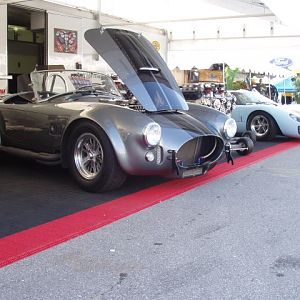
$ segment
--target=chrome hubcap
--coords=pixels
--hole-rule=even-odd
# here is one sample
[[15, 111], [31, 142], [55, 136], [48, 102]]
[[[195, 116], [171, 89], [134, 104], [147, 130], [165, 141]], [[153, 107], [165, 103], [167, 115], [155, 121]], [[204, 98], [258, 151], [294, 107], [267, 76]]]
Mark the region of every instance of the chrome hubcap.
[[81, 176], [86, 179], [90, 180], [95, 178], [100, 172], [102, 168], [103, 164], [103, 150], [101, 145], [97, 137], [90, 133], [85, 133], [80, 135], [76, 142], [74, 150], [74, 159], [76, 167]]
[[255, 132], [255, 134], [259, 137], [263, 136], [267, 134], [269, 130], [269, 122], [267, 118], [265, 116], [261, 115], [256, 115], [252, 120], [250, 126], [251, 131]]

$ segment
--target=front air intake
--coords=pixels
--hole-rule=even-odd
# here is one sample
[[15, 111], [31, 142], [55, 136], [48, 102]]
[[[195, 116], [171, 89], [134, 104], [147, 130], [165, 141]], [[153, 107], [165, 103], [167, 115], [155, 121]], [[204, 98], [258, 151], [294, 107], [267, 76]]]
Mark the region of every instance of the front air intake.
[[198, 137], [191, 140], [182, 145], [176, 154], [176, 160], [181, 162], [181, 166], [187, 166], [191, 165], [196, 164], [200, 165], [207, 162], [211, 163], [217, 160], [221, 155], [223, 151], [223, 147], [224, 145], [223, 141], [220, 137], [214, 136], [201, 136], [203, 137]]

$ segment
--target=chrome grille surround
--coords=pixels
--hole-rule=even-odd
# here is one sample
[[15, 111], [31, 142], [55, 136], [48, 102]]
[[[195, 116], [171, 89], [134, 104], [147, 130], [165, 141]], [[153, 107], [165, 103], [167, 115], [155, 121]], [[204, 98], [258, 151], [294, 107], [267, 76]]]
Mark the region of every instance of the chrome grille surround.
[[209, 135], [207, 136], [202, 136], [191, 139], [180, 147], [176, 154], [176, 163], [180, 165], [181, 167], [185, 167], [200, 166], [205, 163], [207, 164], [215, 162], [219, 159], [223, 152], [224, 144], [223, 140], [219, 137], [214, 135]]

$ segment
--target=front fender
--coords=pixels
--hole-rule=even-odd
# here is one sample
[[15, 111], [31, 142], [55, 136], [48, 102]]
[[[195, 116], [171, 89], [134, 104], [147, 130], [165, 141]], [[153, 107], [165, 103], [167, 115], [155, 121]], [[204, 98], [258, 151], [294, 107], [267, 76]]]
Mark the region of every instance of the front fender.
[[[126, 171], [131, 170], [136, 158], [142, 155], [143, 151], [146, 147], [146, 145], [144, 141], [142, 132], [144, 127], [153, 120], [140, 112], [131, 110], [123, 107], [107, 104], [98, 105], [94, 105], [83, 111], [77, 116], [71, 119], [63, 135], [63, 141], [67, 140], [69, 132], [74, 128], [74, 124], [83, 120], [88, 120], [98, 125], [107, 135], [112, 145], [121, 168]], [[136, 153], [137, 157], [134, 155], [129, 155], [129, 153]], [[65, 145], [64, 141], [61, 145]]]
[[192, 116], [198, 120], [204, 123], [210, 130], [216, 134], [220, 135], [224, 140], [227, 140], [224, 134], [224, 124], [225, 122], [229, 117], [225, 114], [212, 108], [203, 105], [191, 103], [189, 103], [189, 109], [186, 113]]

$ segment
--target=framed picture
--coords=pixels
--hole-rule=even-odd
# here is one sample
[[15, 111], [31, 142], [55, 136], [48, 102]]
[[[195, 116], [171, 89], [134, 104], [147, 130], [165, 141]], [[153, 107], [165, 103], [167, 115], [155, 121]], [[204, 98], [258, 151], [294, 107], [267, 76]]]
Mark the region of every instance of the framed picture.
[[77, 31], [62, 29], [54, 28], [54, 50], [55, 52], [66, 53], [77, 54], [78, 40], [78, 36]]

